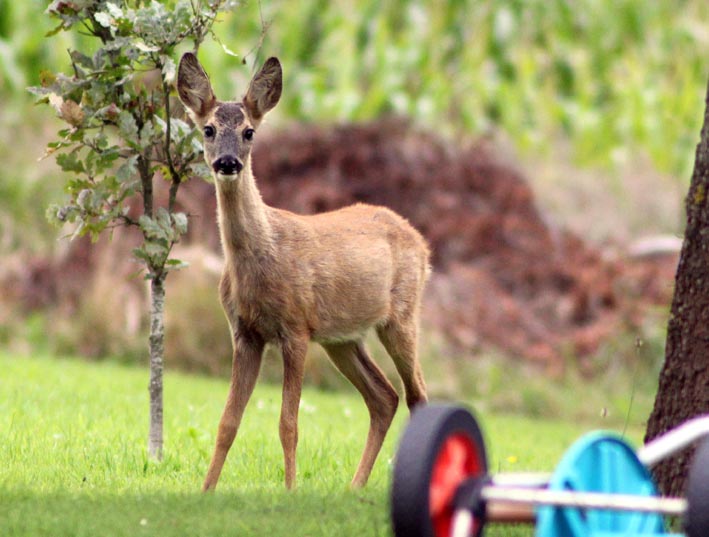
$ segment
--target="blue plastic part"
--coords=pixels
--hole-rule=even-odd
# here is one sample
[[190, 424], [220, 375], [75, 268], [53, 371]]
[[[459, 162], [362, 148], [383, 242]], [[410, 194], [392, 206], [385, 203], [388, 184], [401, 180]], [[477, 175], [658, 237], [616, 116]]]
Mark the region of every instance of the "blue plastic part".
[[[638, 459], [633, 449], [620, 437], [612, 433], [592, 432], [580, 438], [566, 453], [557, 467], [549, 483], [549, 490], [568, 490], [582, 492], [593, 492], [627, 494], [639, 496], [657, 496], [655, 485], [647, 469]], [[663, 518], [660, 514], [545, 506], [537, 509], [536, 537], [559, 537], [666, 536]]]

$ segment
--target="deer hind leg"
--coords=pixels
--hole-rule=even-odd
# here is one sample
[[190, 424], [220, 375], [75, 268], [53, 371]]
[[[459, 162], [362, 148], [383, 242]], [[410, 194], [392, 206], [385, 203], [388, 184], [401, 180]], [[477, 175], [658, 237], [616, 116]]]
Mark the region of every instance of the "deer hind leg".
[[418, 334], [417, 322], [412, 320], [405, 323], [391, 321], [386, 324], [377, 327], [377, 335], [393, 361], [399, 374], [402, 379], [405, 391], [407, 406], [411, 411], [417, 404], [427, 403], [426, 387], [417, 352]]
[[261, 363], [264, 344], [260, 337], [237, 329], [234, 336], [234, 351], [231, 382], [226, 404], [219, 424], [215, 449], [203, 486], [203, 492], [212, 489], [216, 486], [226, 458], [235, 438], [246, 405], [253, 391], [258, 375]]
[[304, 365], [308, 342], [308, 337], [303, 337], [284, 342], [282, 348], [284, 371], [281, 414], [279, 428], [279, 433], [284, 455], [285, 471], [285, 484], [288, 489], [292, 489], [296, 482], [296, 451], [298, 439], [298, 414], [301, 397], [304, 374]]
[[398, 406], [398, 396], [396, 391], [380, 369], [372, 360], [361, 342], [348, 342], [322, 345], [335, 365], [340, 371], [355, 387], [361, 394], [368, 408], [370, 416], [370, 427], [364, 451], [351, 485], [355, 487], [360, 487], [366, 484], [373, 466]]

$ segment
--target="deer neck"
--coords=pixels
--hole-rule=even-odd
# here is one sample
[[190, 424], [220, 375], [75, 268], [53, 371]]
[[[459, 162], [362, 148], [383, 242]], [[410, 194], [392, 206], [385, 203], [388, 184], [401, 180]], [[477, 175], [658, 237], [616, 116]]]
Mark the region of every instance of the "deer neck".
[[253, 176], [250, 159], [246, 160], [244, 168], [240, 175], [233, 181], [221, 181], [217, 179], [216, 183], [219, 227], [224, 253], [229, 261], [238, 261], [239, 256], [263, 255], [271, 251], [273, 247], [272, 229], [268, 216], [268, 207], [263, 201]]

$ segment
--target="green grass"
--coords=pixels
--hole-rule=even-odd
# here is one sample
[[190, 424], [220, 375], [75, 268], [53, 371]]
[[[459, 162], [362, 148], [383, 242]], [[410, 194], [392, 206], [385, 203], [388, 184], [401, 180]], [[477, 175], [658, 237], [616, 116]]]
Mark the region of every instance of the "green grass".
[[[0, 534], [13, 536], [154, 535], [309, 535], [389, 535], [387, 495], [392, 456], [407, 415], [401, 408], [366, 489], [352, 492], [347, 486], [358, 460], [367, 428], [366, 410], [356, 394], [326, 393], [305, 389], [301, 411], [297, 491], [287, 493], [283, 486], [282, 458], [277, 429], [281, 390], [270, 385], [258, 385], [215, 494], [201, 495], [199, 488], [211, 454], [213, 438], [227, 388], [225, 381], [168, 373], [165, 380], [165, 459], [160, 463], [150, 462], [146, 456], [147, 414], [147, 371], [106, 362], [93, 364], [68, 359], [24, 358], [0, 354], [0, 429], [3, 433], [0, 454]], [[549, 471], [572, 441], [588, 428], [586, 424], [488, 414], [482, 415], [493, 471]], [[531, 535], [529, 528], [498, 527], [489, 533], [494, 536]], [[629, 433], [637, 441], [642, 432], [636, 426]]]

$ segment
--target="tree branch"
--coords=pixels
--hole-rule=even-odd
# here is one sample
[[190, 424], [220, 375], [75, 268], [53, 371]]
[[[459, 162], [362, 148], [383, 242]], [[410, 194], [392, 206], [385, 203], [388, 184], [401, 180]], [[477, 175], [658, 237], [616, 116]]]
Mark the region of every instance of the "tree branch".
[[152, 175], [150, 171], [150, 161], [149, 154], [145, 154], [138, 155], [137, 166], [141, 181], [143, 198], [144, 214], [152, 218], [153, 214], [153, 188]]
[[172, 156], [171, 143], [171, 131], [172, 121], [170, 103], [170, 91], [167, 82], [163, 81], [163, 91], [165, 107], [166, 121], [166, 128], [164, 149], [166, 157], [168, 170], [170, 174], [171, 184], [169, 191], [168, 212], [173, 213], [178, 189], [181, 182], [181, 177], [175, 168]]

